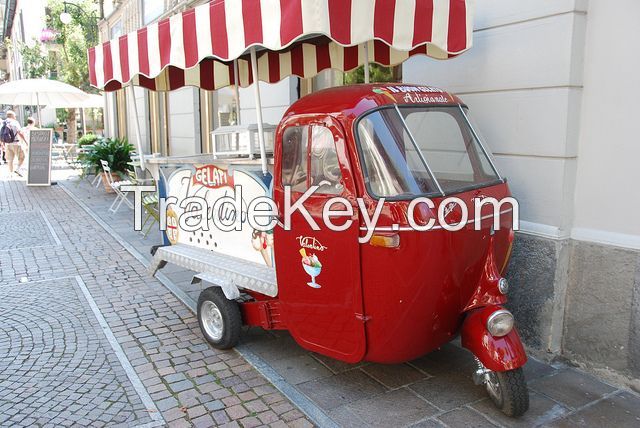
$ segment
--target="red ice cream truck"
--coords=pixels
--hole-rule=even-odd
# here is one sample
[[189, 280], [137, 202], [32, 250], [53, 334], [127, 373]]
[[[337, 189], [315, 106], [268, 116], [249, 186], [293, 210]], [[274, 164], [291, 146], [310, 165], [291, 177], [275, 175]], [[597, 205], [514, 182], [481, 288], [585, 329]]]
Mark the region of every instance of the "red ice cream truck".
[[[474, 199], [491, 197], [500, 200], [509, 196], [509, 188], [470, 123], [466, 106], [456, 97], [435, 87], [380, 83], [328, 89], [306, 96], [291, 106], [276, 130], [273, 161], [269, 167], [273, 179], [268, 187], [261, 178], [259, 161], [224, 159], [180, 169], [166, 179], [167, 196], [176, 198], [168, 206], [170, 245], [156, 248], [151, 272], [169, 262], [197, 271], [196, 279], [209, 283], [198, 300], [198, 319], [205, 338], [216, 348], [231, 348], [237, 343], [244, 325], [288, 330], [301, 347], [347, 362], [398, 363], [418, 358], [461, 335], [461, 342], [477, 359], [476, 381], [485, 383], [490, 396], [505, 413], [518, 416], [528, 408], [527, 390], [521, 368], [527, 359], [510, 312], [503, 308], [508, 287], [503, 275], [513, 240], [511, 207], [499, 212], [499, 227], [495, 228], [493, 206], [485, 205], [476, 217]], [[188, 204], [182, 211], [179, 202], [195, 194], [210, 200], [208, 216], [223, 216], [224, 206], [214, 207], [218, 198], [231, 195], [236, 184], [242, 186], [244, 208], [257, 196], [271, 196], [276, 203], [281, 222], [286, 201], [285, 186], [289, 186], [291, 206], [314, 185], [317, 190], [304, 199], [303, 205], [319, 227], [317, 231], [301, 212], [291, 213], [289, 231], [277, 225], [272, 231], [244, 230], [221, 233], [212, 222], [204, 231], [182, 231], [178, 219], [186, 213], [197, 217]], [[350, 225], [336, 232], [323, 224], [323, 209], [330, 199], [338, 197], [351, 202], [353, 209], [333, 222], [336, 226]], [[438, 225], [427, 231], [414, 230], [407, 216], [414, 215], [414, 224], [425, 225], [441, 210], [448, 224], [464, 224], [455, 232]], [[364, 216], [372, 218], [380, 200], [385, 200], [368, 242], [358, 242], [368, 231]], [[445, 203], [453, 195], [469, 208], [468, 220], [462, 219], [460, 204]], [[410, 208], [413, 199], [431, 197], [433, 209], [422, 203]], [[366, 210], [359, 210], [357, 198]]]
[[[478, 361], [473, 380], [485, 386], [494, 403], [508, 415], [519, 416], [528, 409], [528, 395], [522, 368], [527, 358], [510, 313], [504, 307], [508, 285], [503, 276], [512, 247], [514, 212], [502, 204], [497, 223], [491, 205], [476, 205], [475, 201], [507, 198], [510, 190], [472, 126], [465, 104], [453, 95], [434, 87], [397, 84], [360, 85], [324, 90], [301, 98], [288, 109], [276, 129], [263, 122], [259, 81], [275, 84], [288, 77], [311, 79], [326, 70], [352, 71], [361, 66], [368, 84], [370, 62], [393, 67], [419, 54], [442, 60], [462, 55], [472, 45], [474, 0], [425, 1], [223, 0], [208, 2], [89, 49], [90, 84], [104, 91], [128, 90], [141, 166], [153, 172], [161, 199], [167, 201], [165, 245], [155, 248], [150, 270], [154, 273], [168, 262], [196, 271], [195, 280], [207, 283], [198, 300], [198, 319], [204, 336], [216, 348], [230, 348], [238, 342], [242, 325], [288, 330], [300, 347], [347, 362], [396, 363], [415, 359], [458, 337]], [[133, 85], [156, 91], [169, 91], [187, 86], [213, 91], [232, 86], [235, 94], [234, 122], [213, 131], [213, 154], [186, 158], [145, 157]], [[252, 201], [267, 197], [274, 201], [276, 217], [287, 226], [264, 230], [246, 224]], [[256, 126], [240, 119], [239, 87], [254, 87]], [[330, 228], [322, 219], [327, 207], [336, 197], [343, 201], [343, 212]], [[223, 230], [216, 220], [226, 220], [241, 228]], [[298, 202], [305, 207], [289, 216], [285, 210]], [[378, 219], [372, 227], [366, 219]]]

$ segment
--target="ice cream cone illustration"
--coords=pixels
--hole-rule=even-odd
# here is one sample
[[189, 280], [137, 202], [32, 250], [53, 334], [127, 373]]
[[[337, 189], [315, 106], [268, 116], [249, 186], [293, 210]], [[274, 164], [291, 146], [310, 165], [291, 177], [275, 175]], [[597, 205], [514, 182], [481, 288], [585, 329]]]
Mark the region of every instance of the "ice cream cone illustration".
[[315, 278], [320, 274], [322, 269], [322, 265], [318, 258], [315, 254], [307, 255], [306, 251], [303, 247], [298, 251], [302, 257], [302, 265], [306, 273], [311, 276], [311, 282], [308, 282], [307, 285], [313, 288], [321, 288], [321, 285], [315, 282]]
[[252, 236], [252, 245], [255, 250], [260, 252], [261, 255], [267, 266], [272, 267], [272, 261], [269, 249], [269, 247], [273, 247], [273, 237], [272, 233], [254, 230]]

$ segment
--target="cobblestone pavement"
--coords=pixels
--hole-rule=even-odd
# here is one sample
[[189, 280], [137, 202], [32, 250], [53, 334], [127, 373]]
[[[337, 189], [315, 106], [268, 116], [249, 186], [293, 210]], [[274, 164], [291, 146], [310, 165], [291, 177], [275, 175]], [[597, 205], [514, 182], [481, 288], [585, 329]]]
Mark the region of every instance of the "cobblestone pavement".
[[0, 249], [4, 250], [16, 249], [42, 246], [49, 246], [57, 243], [46, 223], [46, 218], [41, 211], [33, 211], [31, 212], [16, 212], [0, 213], [0, 236], [5, 237], [11, 237], [11, 240], [7, 239]]
[[6, 284], [0, 286], [0, 310], [3, 326], [0, 332], [0, 419], [13, 426], [48, 423], [59, 426], [119, 423], [130, 425], [151, 422], [148, 411], [135, 391], [113, 351], [100, 330], [96, 329], [95, 320], [83, 308], [88, 306], [72, 279], [26, 283], [16, 288]]
[[[304, 350], [285, 332], [266, 332], [259, 329], [246, 330], [239, 352], [258, 364], [276, 384], [287, 389], [296, 404], [301, 397], [328, 418], [328, 422], [350, 427], [371, 426], [462, 427], [529, 426], [588, 427], [640, 427], [640, 399], [637, 394], [606, 384], [583, 372], [561, 364], [549, 365], [531, 358], [524, 369], [530, 387], [531, 408], [523, 418], [516, 420], [505, 417], [494, 408], [481, 387], [474, 386], [470, 378], [473, 362], [469, 353], [456, 345], [448, 345], [437, 351], [406, 364], [382, 365], [363, 363], [352, 365], [339, 362]], [[146, 239], [132, 229], [132, 212], [124, 209], [114, 216], [105, 211], [113, 197], [90, 188], [86, 182], [66, 182], [64, 187], [82, 201], [83, 206], [107, 224], [110, 233], [127, 243], [128, 249], [142, 261], [148, 260], [149, 247], [158, 242], [157, 234], [152, 234]], [[194, 305], [201, 287], [190, 284], [192, 272], [169, 265], [163, 271], [164, 283], [190, 307]]]
[[[27, 188], [22, 180], [0, 180], [0, 211], [2, 228], [0, 238], [0, 426], [64, 425], [87, 426], [113, 425], [140, 426], [167, 425], [172, 427], [221, 425], [251, 427], [263, 425], [278, 426], [312, 426], [304, 414], [235, 351], [221, 351], [210, 348], [200, 335], [196, 319], [187, 307], [156, 280], [148, 277], [143, 265], [112, 238], [58, 186]], [[10, 227], [21, 221], [23, 226]]]

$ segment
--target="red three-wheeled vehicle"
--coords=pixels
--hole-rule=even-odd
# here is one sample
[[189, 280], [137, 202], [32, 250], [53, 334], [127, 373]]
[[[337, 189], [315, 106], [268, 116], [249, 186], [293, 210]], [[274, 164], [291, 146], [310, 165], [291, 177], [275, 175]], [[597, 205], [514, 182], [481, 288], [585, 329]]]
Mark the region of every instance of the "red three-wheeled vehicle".
[[[512, 246], [515, 209], [498, 204], [498, 219], [493, 205], [475, 205], [477, 200], [505, 200], [510, 191], [472, 125], [463, 101], [435, 87], [400, 84], [359, 85], [325, 90], [301, 98], [287, 110], [273, 135], [263, 123], [260, 86], [253, 83], [256, 112], [241, 111], [238, 90], [259, 80], [274, 83], [293, 75], [308, 80], [328, 69], [350, 71], [362, 65], [367, 83], [370, 62], [393, 67], [418, 54], [446, 60], [471, 48], [473, 0], [402, 2], [375, 0], [364, 1], [230, 0], [212, 1], [89, 50], [91, 84], [108, 92], [136, 84], [158, 92], [193, 86], [212, 91], [233, 85], [236, 100], [233, 115], [219, 112], [218, 125], [232, 117], [236, 126], [221, 126], [212, 133], [212, 154], [180, 159], [141, 156], [141, 164], [152, 171], [166, 208], [165, 245], [155, 248], [151, 272], [170, 262], [194, 270], [196, 280], [209, 284], [198, 300], [198, 319], [207, 340], [218, 348], [230, 348], [237, 343], [243, 325], [288, 330], [301, 347], [347, 362], [397, 363], [420, 357], [461, 335], [461, 344], [477, 358], [476, 381], [485, 385], [494, 403], [508, 415], [518, 416], [528, 409], [528, 394], [522, 370], [527, 358], [510, 312], [504, 308], [508, 286], [504, 273]], [[252, 200], [266, 196], [274, 200], [276, 218], [290, 226], [263, 230], [244, 222]], [[334, 198], [343, 200], [343, 214], [333, 221], [343, 230], [328, 227], [323, 215]], [[229, 208], [216, 202], [239, 193], [241, 188], [240, 213], [230, 217]], [[215, 220], [225, 218], [245, 227], [224, 232]], [[239, 113], [255, 115], [258, 125], [246, 127]], [[190, 222], [199, 217], [206, 227], [194, 231]], [[130, 88], [131, 104], [136, 120], [138, 102]], [[204, 211], [193, 200], [197, 196], [212, 207]], [[140, 129], [135, 126], [139, 151], [144, 152]], [[287, 210], [298, 201], [308, 212]], [[183, 168], [167, 168], [182, 161]]]
[[[347, 362], [399, 363], [417, 358], [460, 336], [462, 344], [477, 358], [476, 382], [485, 384], [492, 399], [508, 415], [519, 415], [528, 408], [528, 395], [521, 367], [526, 363], [526, 354], [514, 326], [513, 315], [503, 307], [509, 287], [503, 275], [514, 238], [511, 205], [484, 205], [476, 215], [476, 200], [491, 198], [500, 201], [510, 196], [508, 186], [474, 131], [465, 105], [457, 97], [433, 87], [386, 84], [351, 86], [320, 91], [293, 103], [276, 130], [271, 187], [264, 192], [274, 200], [282, 224], [267, 232], [256, 231], [244, 240], [248, 251], [264, 257], [253, 260], [227, 252], [225, 237], [214, 237], [216, 248], [196, 248], [194, 241], [179, 240], [188, 233], [181, 230], [170, 246], [157, 248], [152, 270], [169, 261], [202, 273], [197, 278], [214, 285], [200, 293], [198, 316], [205, 338], [220, 349], [235, 346], [243, 325], [288, 330], [301, 347]], [[219, 159], [186, 172], [190, 190], [207, 175], [210, 189], [222, 183], [239, 182], [243, 174], [259, 176], [259, 165], [231, 159]], [[322, 215], [330, 200], [340, 197], [354, 208], [330, 222], [340, 230], [329, 228]], [[175, 172], [168, 181], [169, 195], [176, 195], [186, 176]], [[440, 215], [445, 219], [428, 230], [415, 230]], [[288, 208], [300, 200], [311, 221], [299, 209], [287, 214]], [[377, 207], [381, 207], [375, 226], [368, 225], [366, 219], [373, 218]], [[423, 203], [411, 206], [416, 199], [430, 197], [433, 207]], [[174, 203], [171, 215], [179, 211], [179, 202]], [[455, 225], [458, 230], [448, 230], [447, 225]], [[462, 215], [462, 204], [469, 212]], [[287, 215], [289, 228], [283, 227]]]

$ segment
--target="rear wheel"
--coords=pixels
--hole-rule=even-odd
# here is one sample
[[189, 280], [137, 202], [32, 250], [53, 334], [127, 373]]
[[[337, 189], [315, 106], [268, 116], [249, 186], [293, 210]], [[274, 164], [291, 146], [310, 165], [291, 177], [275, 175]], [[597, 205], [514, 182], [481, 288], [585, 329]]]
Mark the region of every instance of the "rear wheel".
[[518, 417], [525, 413], [529, 407], [529, 395], [526, 382], [522, 368], [501, 372], [486, 370], [484, 378], [484, 383], [487, 391], [491, 399], [498, 408], [509, 417]]
[[242, 323], [239, 305], [236, 301], [233, 301], [226, 298], [222, 290], [218, 287], [211, 287], [201, 291], [198, 301], [197, 316], [201, 330], [207, 341], [217, 349], [228, 349], [233, 347], [238, 343], [240, 336]]

